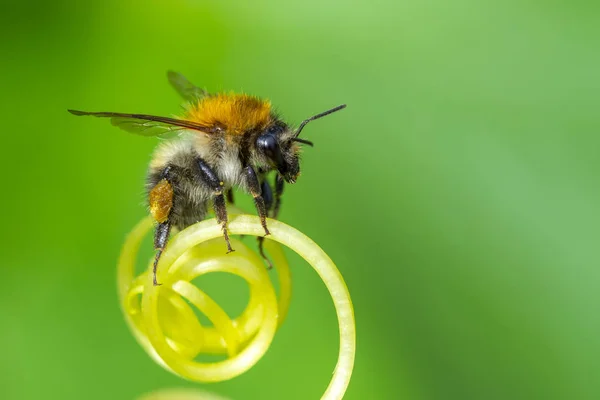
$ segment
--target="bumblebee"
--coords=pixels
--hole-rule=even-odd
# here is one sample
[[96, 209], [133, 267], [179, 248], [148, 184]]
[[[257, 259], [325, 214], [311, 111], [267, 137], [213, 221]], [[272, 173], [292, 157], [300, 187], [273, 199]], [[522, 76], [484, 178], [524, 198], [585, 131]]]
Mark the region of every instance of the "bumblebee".
[[[245, 94], [225, 93], [211, 94], [189, 82], [183, 75], [169, 70], [167, 75], [170, 83], [186, 102], [185, 113], [181, 119], [141, 114], [68, 110], [72, 115], [110, 118], [112, 124], [128, 132], [145, 136], [159, 136], [171, 133], [177, 134], [176, 138], [164, 142], [158, 146], [150, 163], [146, 184], [149, 211], [156, 222], [154, 245], [156, 252], [153, 268], [154, 282], [157, 286], [156, 273], [161, 255], [165, 248], [172, 228], [181, 230], [205, 218], [211, 200], [217, 221], [221, 226], [228, 253], [234, 251], [231, 246], [227, 230], [226, 195], [233, 204], [232, 188], [237, 188], [252, 195], [265, 235], [269, 235], [266, 217], [278, 218], [285, 181], [293, 185], [300, 174], [299, 145], [314, 145], [309, 141], [299, 137], [304, 127], [310, 122], [345, 108], [341, 105], [306, 119], [295, 129], [282, 120], [273, 109], [269, 101]], [[263, 250], [263, 237], [258, 239], [260, 254], [270, 267], [271, 265]], [[276, 171], [273, 188], [267, 180], [266, 173]]]

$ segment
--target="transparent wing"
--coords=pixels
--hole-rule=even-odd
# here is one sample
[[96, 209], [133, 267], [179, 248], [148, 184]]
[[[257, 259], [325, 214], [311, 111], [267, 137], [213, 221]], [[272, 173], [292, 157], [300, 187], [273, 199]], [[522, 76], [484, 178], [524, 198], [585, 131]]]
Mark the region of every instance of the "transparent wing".
[[150, 121], [121, 117], [111, 117], [111, 124], [120, 128], [128, 132], [144, 136], [159, 136], [180, 131], [186, 128], [184, 128], [155, 121]]
[[170, 83], [174, 88], [185, 100], [190, 101], [196, 101], [203, 98], [207, 95], [206, 91], [194, 85], [181, 74], [177, 72], [172, 71], [168, 71], [167, 76]]
[[158, 136], [183, 130], [188, 129], [209, 133], [213, 133], [213, 130], [200, 124], [190, 121], [176, 119], [172, 118], [140, 114], [132, 114], [108, 112], [89, 112], [74, 110], [68, 110], [71, 114], [79, 116], [90, 116], [110, 118], [112, 124], [128, 132], [144, 136]]

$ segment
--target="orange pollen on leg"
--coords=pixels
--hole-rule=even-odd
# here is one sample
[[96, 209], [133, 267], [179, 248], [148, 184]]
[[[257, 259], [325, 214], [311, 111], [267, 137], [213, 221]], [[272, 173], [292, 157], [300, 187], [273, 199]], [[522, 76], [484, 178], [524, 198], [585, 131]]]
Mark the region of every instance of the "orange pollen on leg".
[[161, 223], [166, 221], [169, 216], [173, 203], [173, 189], [169, 182], [165, 179], [160, 180], [150, 192], [149, 195], [150, 213], [157, 222]]

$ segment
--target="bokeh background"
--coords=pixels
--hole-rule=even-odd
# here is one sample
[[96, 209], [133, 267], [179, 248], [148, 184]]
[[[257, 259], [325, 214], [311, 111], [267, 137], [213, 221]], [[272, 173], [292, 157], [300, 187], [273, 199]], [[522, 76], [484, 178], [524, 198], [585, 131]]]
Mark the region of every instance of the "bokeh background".
[[[349, 286], [356, 308], [358, 351], [348, 399], [600, 399], [600, 220], [599, 207], [600, 5], [587, 1], [362, 0], [358, 1], [92, 1], [3, 1], [1, 14], [1, 187], [0, 394], [1, 399], [130, 399], [157, 388], [197, 386], [169, 374], [152, 362], [131, 336], [120, 313], [116, 294], [115, 263], [125, 234], [144, 214], [142, 180], [156, 140], [129, 135], [100, 120], [76, 118], [66, 113], [67, 108], [170, 114], [178, 112], [180, 100], [167, 83], [164, 71], [174, 68], [208, 90], [238, 90], [270, 98], [291, 123], [345, 101], [349, 108], [308, 127], [304, 134], [317, 144], [305, 152], [302, 179], [287, 189], [281, 219], [309, 235], [335, 260]], [[290, 315], [264, 359], [241, 378], [202, 387], [235, 399], [318, 399], [334, 367], [338, 346], [335, 314], [326, 289], [309, 266], [290, 253], [295, 289]], [[244, 295], [242, 285], [227, 288], [224, 281], [207, 281], [209, 294], [231, 300]]]

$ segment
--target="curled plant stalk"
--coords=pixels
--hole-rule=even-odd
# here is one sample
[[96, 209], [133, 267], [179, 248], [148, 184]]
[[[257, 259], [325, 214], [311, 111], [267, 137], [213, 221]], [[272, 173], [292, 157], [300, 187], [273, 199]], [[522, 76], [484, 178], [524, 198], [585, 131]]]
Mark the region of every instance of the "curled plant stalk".
[[212, 393], [203, 391], [196, 389], [163, 389], [149, 393], [148, 393], [137, 398], [137, 400], [229, 400], [229, 399]]
[[[212, 219], [200, 222], [183, 230], [172, 238], [162, 256], [157, 277], [162, 286], [153, 286], [151, 261], [147, 270], [134, 278], [136, 257], [141, 241], [154, 224], [150, 216], [140, 222], [127, 237], [120, 258], [118, 268], [118, 287], [121, 306], [128, 324], [139, 343], [154, 360], [166, 369], [184, 378], [199, 382], [215, 382], [234, 378], [251, 368], [266, 352], [278, 327], [284, 320], [289, 307], [291, 288], [290, 272], [280, 244], [287, 246], [304, 258], [316, 271], [324, 282], [333, 299], [339, 323], [340, 345], [338, 360], [331, 381], [321, 399], [342, 399], [349, 383], [355, 356], [355, 325], [352, 305], [349, 293], [341, 275], [331, 260], [312, 240], [293, 228], [279, 221], [269, 219], [268, 224], [271, 234], [264, 244], [272, 258], [278, 274], [280, 292], [278, 300], [262, 259], [239, 240], [231, 239], [235, 253], [224, 254], [221, 227]], [[245, 279], [250, 288], [250, 301], [239, 317], [232, 319], [205, 293], [190, 283], [195, 277], [212, 272], [227, 272]], [[257, 216], [232, 215], [227, 227], [231, 234], [262, 236], [264, 231]], [[228, 358], [222, 361], [206, 363], [194, 361], [199, 354], [225, 354]], [[202, 326], [190, 304], [207, 316], [214, 326]]]

